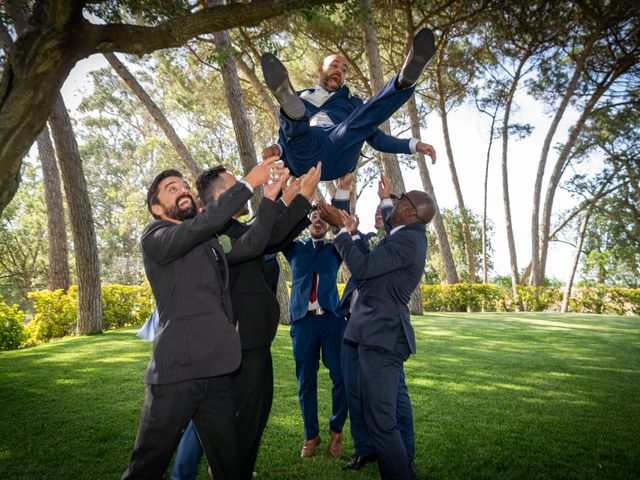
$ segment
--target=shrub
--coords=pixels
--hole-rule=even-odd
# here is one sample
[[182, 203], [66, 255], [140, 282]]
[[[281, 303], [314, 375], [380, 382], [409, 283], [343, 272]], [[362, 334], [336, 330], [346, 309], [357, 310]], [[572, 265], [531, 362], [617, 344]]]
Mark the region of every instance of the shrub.
[[475, 311], [495, 311], [498, 301], [503, 295], [503, 289], [495, 285], [473, 284], [429, 285], [421, 284], [421, 290], [423, 301], [423, 307], [425, 311], [456, 311], [460, 312]]
[[552, 306], [554, 310], [559, 310], [559, 305], [562, 299], [562, 292], [560, 288], [554, 287], [541, 287], [525, 286], [517, 285], [518, 294], [518, 298], [522, 305], [524, 311], [543, 311], [551, 309]]
[[153, 311], [154, 305], [154, 301], [149, 285], [138, 286], [120, 285], [106, 285], [102, 287], [103, 311], [103, 329], [111, 329], [125, 326], [142, 325]]
[[27, 340], [28, 334], [23, 324], [24, 314], [16, 305], [9, 305], [3, 301], [0, 295], [0, 350], [10, 350], [19, 348], [23, 342]]
[[33, 318], [27, 327], [28, 331], [35, 341], [40, 342], [47, 341], [53, 338], [59, 338], [71, 334], [75, 331], [77, 322], [77, 287], [72, 285], [67, 293], [60, 289], [53, 291], [44, 290], [29, 293], [29, 298], [33, 301], [35, 313]]

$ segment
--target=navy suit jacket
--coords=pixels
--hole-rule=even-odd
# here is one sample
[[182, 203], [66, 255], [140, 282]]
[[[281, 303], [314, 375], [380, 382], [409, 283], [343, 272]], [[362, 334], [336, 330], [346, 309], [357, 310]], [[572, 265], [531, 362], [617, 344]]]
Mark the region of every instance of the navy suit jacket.
[[384, 239], [371, 252], [364, 254], [348, 233], [339, 234], [334, 240], [335, 246], [358, 283], [358, 298], [355, 303], [344, 337], [353, 342], [364, 345], [381, 347], [393, 351], [399, 334], [404, 333], [412, 353], [415, 353], [415, 335], [411, 325], [408, 304], [412, 293], [417, 286], [423, 273], [427, 249], [426, 230], [423, 224], [411, 224], [404, 227]]
[[[290, 304], [290, 322], [293, 323], [307, 315], [314, 271], [318, 274], [318, 286], [317, 297], [319, 305], [323, 309], [339, 315], [339, 297], [336, 284], [337, 273], [342, 261], [331, 242], [324, 240], [314, 248], [312, 240], [310, 239], [304, 242], [296, 240], [283, 252], [291, 267], [292, 278]], [[349, 200], [342, 201], [333, 199], [332, 204], [337, 207], [348, 211], [349, 205]]]
[[[353, 293], [358, 287], [358, 283], [353, 275], [352, 275], [346, 285], [342, 297], [340, 301], [339, 310], [341, 314], [348, 318], [350, 315], [350, 309], [351, 297]], [[358, 233], [360, 238], [355, 240], [355, 244], [366, 254], [370, 251], [370, 242], [375, 238], [382, 239], [380, 238], [381, 232], [370, 232], [366, 234]], [[392, 206], [387, 206], [382, 208], [381, 212], [384, 226], [384, 234], [388, 235], [391, 230], [391, 227], [387, 221], [388, 216], [393, 208]]]

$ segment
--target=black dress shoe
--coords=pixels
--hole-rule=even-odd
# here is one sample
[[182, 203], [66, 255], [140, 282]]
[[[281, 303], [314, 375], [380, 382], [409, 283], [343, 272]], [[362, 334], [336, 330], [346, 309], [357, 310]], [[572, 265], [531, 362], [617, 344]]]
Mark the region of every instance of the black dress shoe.
[[418, 33], [413, 40], [411, 49], [398, 76], [397, 85], [398, 89], [405, 89], [415, 84], [421, 75], [427, 64], [435, 52], [435, 45], [433, 32], [427, 28], [423, 28]]
[[342, 470], [360, 470], [366, 465], [374, 462], [378, 460], [375, 454], [370, 455], [362, 456], [354, 455], [347, 463], [343, 465]]
[[268, 87], [273, 94], [280, 105], [284, 113], [290, 118], [294, 120], [301, 119], [305, 113], [305, 106], [294, 90], [289, 78], [286, 68], [279, 59], [270, 53], [264, 53], [261, 57], [261, 65], [265, 81]]

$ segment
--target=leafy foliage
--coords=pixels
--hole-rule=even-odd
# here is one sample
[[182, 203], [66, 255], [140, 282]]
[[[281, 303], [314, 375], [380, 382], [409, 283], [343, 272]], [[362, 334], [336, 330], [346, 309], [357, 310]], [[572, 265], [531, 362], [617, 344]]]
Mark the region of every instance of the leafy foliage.
[[[469, 272], [466, 264], [463, 231], [463, 220], [458, 208], [450, 209], [443, 208], [440, 212], [447, 231], [452, 252], [461, 280], [472, 282], [478, 279], [481, 273], [482, 229], [482, 218], [469, 210], [467, 212], [471, 236], [472, 246], [478, 270], [474, 272]], [[428, 246], [429, 244], [426, 266], [426, 277], [428, 283], [438, 283], [445, 278], [441, 258], [438, 252], [437, 239], [432, 229], [428, 229], [427, 234]], [[489, 271], [493, 266], [492, 258], [493, 250], [491, 241], [493, 226], [489, 220], [487, 228], [487, 250]]]
[[[71, 286], [66, 294], [63, 290], [52, 291], [44, 290], [28, 294], [33, 301], [35, 313], [32, 321], [27, 325], [27, 329], [31, 343], [38, 343], [74, 334], [77, 320], [77, 286]], [[106, 330], [125, 326], [142, 325], [154, 309], [154, 301], [149, 285], [136, 286], [122, 285], [103, 285], [102, 290], [103, 308], [103, 325]]]
[[16, 305], [9, 305], [2, 300], [2, 296], [0, 296], [0, 350], [10, 350], [19, 348], [28, 336], [23, 324], [24, 314]]
[[[424, 310], [434, 312], [515, 311], [517, 305], [522, 305], [524, 311], [538, 312], [543, 311], [559, 311], [564, 289], [557, 287], [538, 287], [518, 285], [518, 298], [515, 303], [510, 286], [506, 286], [478, 284], [429, 285], [423, 284], [421, 288]], [[639, 315], [640, 309], [640, 289], [611, 288], [602, 285], [595, 287], [573, 289], [573, 296], [570, 300], [570, 310], [582, 313], [612, 313], [620, 315], [631, 314]]]

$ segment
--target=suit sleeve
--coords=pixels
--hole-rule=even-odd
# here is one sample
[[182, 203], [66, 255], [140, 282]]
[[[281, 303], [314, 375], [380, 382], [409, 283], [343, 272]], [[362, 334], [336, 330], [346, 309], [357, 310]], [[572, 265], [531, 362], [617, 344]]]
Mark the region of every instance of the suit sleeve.
[[180, 258], [197, 246], [211, 238], [217, 231], [221, 230], [232, 217], [251, 197], [252, 193], [242, 182], [238, 182], [221, 195], [218, 200], [212, 202], [205, 207], [204, 211], [189, 219], [177, 224], [169, 222], [156, 222], [146, 229], [141, 239], [141, 247], [145, 255], [160, 265], [166, 265]]
[[244, 233], [232, 241], [232, 249], [227, 255], [227, 261], [229, 265], [234, 265], [250, 259], [262, 256], [271, 235], [272, 230], [280, 212], [279, 206], [274, 202], [264, 197], [259, 205], [257, 216], [249, 229]]
[[382, 152], [398, 154], [411, 154], [410, 145], [410, 139], [400, 139], [386, 134], [378, 128], [373, 134], [366, 139], [367, 143], [376, 150]]
[[381, 213], [383, 221], [384, 228], [386, 235], [389, 235], [392, 228], [390, 224], [389, 224], [387, 220], [389, 215], [393, 209], [393, 207], [391, 206], [386, 206], [381, 208]]
[[350, 209], [350, 200], [348, 199], [343, 200], [332, 198], [331, 200], [331, 204], [335, 207], [339, 209], [343, 210], [349, 213]]
[[280, 210], [266, 248], [266, 253], [274, 253], [280, 251], [301, 233], [310, 223], [307, 215], [312, 206], [309, 202], [303, 195], [298, 194], [294, 198], [289, 206], [286, 206], [280, 202], [277, 202]]
[[334, 238], [334, 244], [353, 276], [359, 280], [376, 277], [398, 269], [401, 269], [411, 264], [414, 260], [417, 247], [413, 233], [407, 232], [398, 232], [369, 253], [362, 252], [348, 234], [342, 233]]

